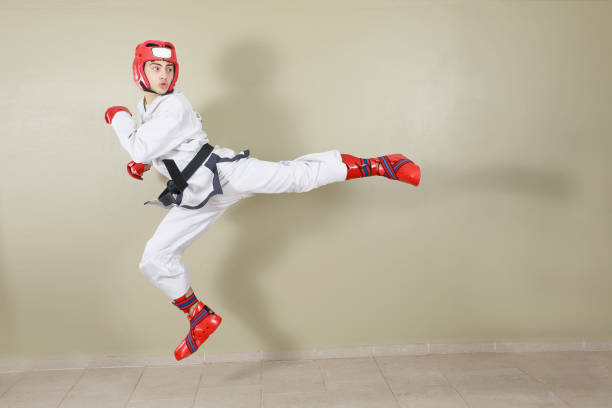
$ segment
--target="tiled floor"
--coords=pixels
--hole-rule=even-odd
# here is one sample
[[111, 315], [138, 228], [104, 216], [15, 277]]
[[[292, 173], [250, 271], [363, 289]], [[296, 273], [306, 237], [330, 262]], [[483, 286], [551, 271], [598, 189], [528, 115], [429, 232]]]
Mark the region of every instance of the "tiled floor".
[[545, 407], [612, 408], [612, 351], [575, 352], [442, 354], [294, 361], [272, 361], [241, 363], [221, 363], [179, 366], [159, 366], [35, 371], [0, 373], [0, 408], [46, 407], [73, 408], [151, 408], [160, 407], [177, 408], [230, 407], [234, 408], [344, 407], [359, 408], [414, 407], [418, 408], [475, 407], [491, 408], [504, 407]]

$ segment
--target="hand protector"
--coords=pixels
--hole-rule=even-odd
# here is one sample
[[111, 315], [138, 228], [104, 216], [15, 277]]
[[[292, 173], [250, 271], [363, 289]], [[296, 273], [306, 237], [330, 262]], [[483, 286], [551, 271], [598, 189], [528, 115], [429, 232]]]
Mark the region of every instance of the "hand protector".
[[125, 111], [126, 112], [132, 116], [131, 112], [126, 108], [122, 106], [114, 106], [109, 108], [108, 108], [105, 113], [105, 119], [108, 124], [111, 124], [114, 116], [117, 112], [121, 111]]
[[131, 161], [131, 162], [127, 164], [127, 170], [129, 175], [137, 179], [142, 180], [144, 179], [141, 177], [143, 174], [147, 169], [145, 168], [145, 164], [141, 163], [137, 163], [133, 161]]

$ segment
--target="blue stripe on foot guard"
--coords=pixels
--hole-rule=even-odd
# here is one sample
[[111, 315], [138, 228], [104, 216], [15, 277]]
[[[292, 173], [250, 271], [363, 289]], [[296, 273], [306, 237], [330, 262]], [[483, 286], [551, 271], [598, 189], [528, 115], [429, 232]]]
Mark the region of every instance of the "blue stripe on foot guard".
[[387, 160], [383, 155], [381, 158], [385, 167], [386, 168], [388, 173], [393, 179], [397, 180], [397, 177], [390, 166]]
[[361, 159], [362, 162], [360, 167], [361, 167], [363, 176], [369, 176], [369, 168], [367, 160], [363, 159]]
[[187, 336], [187, 343], [188, 347], [192, 353], [196, 351], [198, 348], [193, 340], [191, 333], [190, 331]]
[[192, 319], [190, 327], [192, 328], [198, 324], [208, 313], [208, 311], [205, 312]]
[[403, 160], [399, 162], [393, 167], [394, 171], [396, 171], [405, 164], [406, 164], [412, 161], [408, 160]]

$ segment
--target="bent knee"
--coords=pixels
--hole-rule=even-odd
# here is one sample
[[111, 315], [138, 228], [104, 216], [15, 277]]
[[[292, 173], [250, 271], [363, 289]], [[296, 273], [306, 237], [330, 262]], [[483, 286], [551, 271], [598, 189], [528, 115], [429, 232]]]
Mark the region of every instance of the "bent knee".
[[154, 258], [156, 257], [148, 255], [144, 255], [140, 261], [139, 266], [140, 272], [145, 276], [150, 279], [152, 279], [159, 275], [159, 261]]
[[172, 258], [171, 254], [161, 252], [153, 253], [145, 251], [139, 264], [139, 268], [142, 274], [152, 280], [154, 280], [161, 275], [169, 275], [172, 268]]
[[139, 264], [139, 268], [143, 274], [146, 270], [150, 269], [153, 265], [154, 263], [151, 257], [147, 257], [143, 256], [140, 261]]
[[139, 264], [139, 268], [144, 272], [152, 270], [156, 270], [163, 271], [163, 275], [171, 275], [182, 272], [183, 266], [180, 261], [182, 257], [182, 252], [178, 252], [173, 249], [167, 249], [155, 251], [146, 249]]

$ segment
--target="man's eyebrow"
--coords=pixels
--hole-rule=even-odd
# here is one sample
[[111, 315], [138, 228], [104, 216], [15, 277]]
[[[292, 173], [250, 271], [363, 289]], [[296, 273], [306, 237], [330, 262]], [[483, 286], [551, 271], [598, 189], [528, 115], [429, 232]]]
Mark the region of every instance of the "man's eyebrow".
[[[150, 60], [150, 64], [153, 65], [153, 64], [161, 66], [161, 64], [157, 62], [151, 61]], [[174, 64], [173, 63], [169, 63], [164, 66], [172, 66], [173, 68]]]

